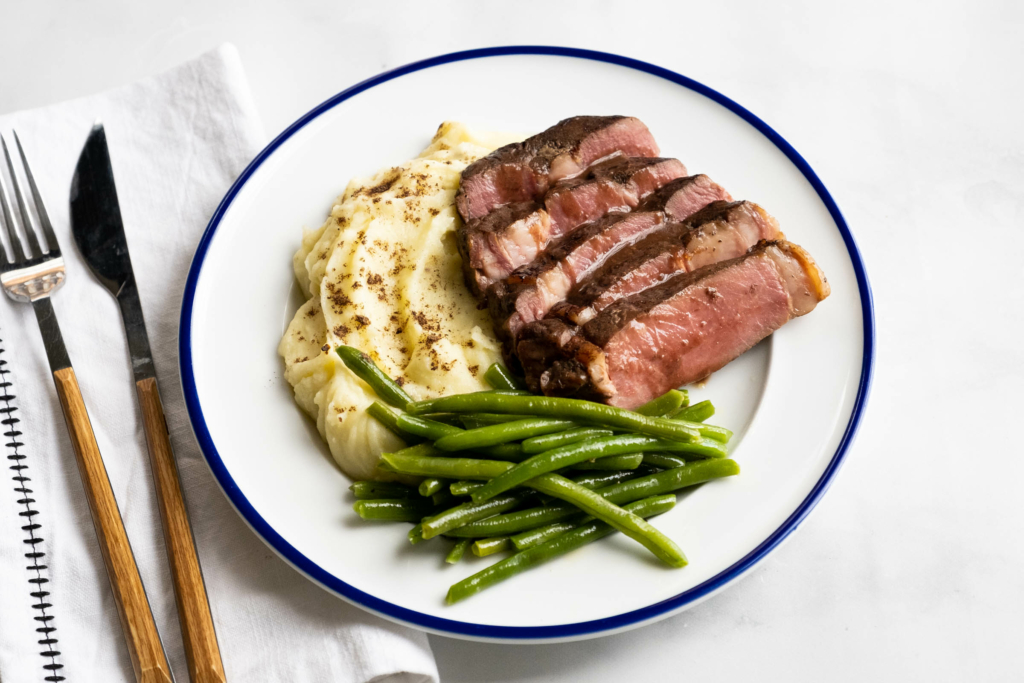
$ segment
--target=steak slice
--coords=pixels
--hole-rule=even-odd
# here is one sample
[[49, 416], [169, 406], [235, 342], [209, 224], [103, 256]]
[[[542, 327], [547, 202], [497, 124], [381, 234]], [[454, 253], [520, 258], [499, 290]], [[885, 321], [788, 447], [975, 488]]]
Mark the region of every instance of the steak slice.
[[663, 211], [671, 221], [682, 221], [714, 201], [733, 201], [728, 192], [704, 174], [675, 179], [646, 197], [637, 208], [641, 210], [651, 211], [656, 210]]
[[465, 224], [456, 231], [457, 243], [461, 255], [465, 280], [472, 293], [479, 299], [483, 297], [488, 287], [494, 282], [506, 277], [519, 266], [531, 262], [547, 242], [551, 231], [549, 214], [533, 200], [505, 205], [480, 218]]
[[762, 241], [743, 256], [689, 273], [680, 273], [664, 283], [612, 304], [580, 328], [556, 319], [548, 319], [523, 328], [517, 348], [531, 387], [550, 395], [572, 395], [603, 400], [615, 406], [633, 408], [673, 388], [706, 378], [793, 318], [808, 313], [831, 292], [822, 272], [802, 247], [783, 241]]
[[[550, 315], [577, 324], [585, 324], [602, 310], [619, 299], [630, 296], [661, 282], [681, 271], [689, 272], [713, 263], [738, 257], [761, 240], [775, 240], [782, 236], [777, 221], [755, 203], [744, 201], [737, 202], [715, 201], [698, 211], [683, 222], [669, 223], [638, 242], [630, 250], [617, 253], [580, 280], [564, 300], [551, 308]], [[640, 208], [656, 206], [653, 195], [642, 203]], [[684, 192], [678, 189], [673, 197]]]
[[591, 270], [601, 265], [608, 258], [656, 229], [665, 220], [661, 212], [614, 212], [576, 228], [551, 244], [529, 264], [519, 267], [508, 277], [493, 284], [487, 291], [488, 302], [498, 337], [510, 343], [523, 325], [543, 317], [553, 305], [563, 300], [573, 286]]
[[625, 211], [633, 208], [645, 197], [668, 182], [687, 174], [685, 168], [677, 159], [618, 156], [594, 165], [584, 175], [558, 183], [546, 196], [543, 207], [532, 202], [519, 202], [504, 206], [483, 217], [464, 223], [457, 234], [468, 286], [479, 297], [491, 283], [509, 276], [514, 269], [529, 263], [554, 239], [585, 223], [598, 219], [611, 211]]
[[522, 142], [508, 145], [473, 163], [464, 170], [456, 201], [459, 212], [466, 222], [485, 215], [500, 206], [514, 202], [540, 199], [556, 181], [580, 174], [596, 161], [615, 154], [630, 156], [657, 156], [659, 149], [649, 130], [638, 118], [620, 116], [577, 116], [562, 121], [543, 132]]

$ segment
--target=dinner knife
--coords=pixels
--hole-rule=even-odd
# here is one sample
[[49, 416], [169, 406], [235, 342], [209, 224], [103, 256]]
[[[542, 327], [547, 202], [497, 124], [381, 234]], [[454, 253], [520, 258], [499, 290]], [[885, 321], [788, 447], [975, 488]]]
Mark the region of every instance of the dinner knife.
[[104, 128], [98, 122], [92, 129], [78, 161], [72, 183], [70, 207], [72, 233], [80, 252], [94, 275], [116, 297], [122, 315], [153, 473], [191, 681], [195, 683], [224, 683], [225, 676], [203, 578], [157, 384], [157, 378], [121, 216]]

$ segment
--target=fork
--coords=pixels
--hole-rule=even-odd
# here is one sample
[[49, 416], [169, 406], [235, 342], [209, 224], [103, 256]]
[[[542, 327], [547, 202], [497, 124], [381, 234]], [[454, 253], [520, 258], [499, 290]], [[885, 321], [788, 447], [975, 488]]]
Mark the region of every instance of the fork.
[[10, 299], [31, 304], [35, 313], [76, 459], [136, 679], [141, 683], [172, 682], [173, 677], [152, 614], [148, 600], [95, 437], [82, 395], [50, 299], [66, 278], [65, 266], [50, 220], [21, 143], [14, 131], [19, 157], [35, 207], [44, 242], [39, 240], [5, 137], [0, 133], [0, 140], [28, 246], [26, 250], [19, 236], [8, 192], [0, 171], [0, 205], [13, 256], [10, 260], [0, 243], [0, 283]]

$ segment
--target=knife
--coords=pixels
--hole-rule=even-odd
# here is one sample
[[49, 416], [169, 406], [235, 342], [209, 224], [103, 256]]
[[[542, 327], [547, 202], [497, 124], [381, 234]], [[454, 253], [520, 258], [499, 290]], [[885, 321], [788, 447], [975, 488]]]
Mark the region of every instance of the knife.
[[124, 324], [138, 398], [141, 409], [175, 591], [177, 607], [191, 681], [195, 683], [224, 683], [225, 676], [201, 570], [157, 384], [157, 378], [121, 216], [104, 128], [99, 122], [92, 129], [78, 161], [72, 183], [70, 207], [72, 233], [79, 250], [94, 275], [117, 299]]

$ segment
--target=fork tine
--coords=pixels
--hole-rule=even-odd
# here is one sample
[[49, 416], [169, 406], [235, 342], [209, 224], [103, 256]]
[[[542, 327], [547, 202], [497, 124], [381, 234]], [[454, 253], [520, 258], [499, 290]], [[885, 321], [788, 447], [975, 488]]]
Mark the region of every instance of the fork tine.
[[42, 197], [34, 178], [31, 168], [19, 137], [16, 131], [12, 129], [12, 133], [20, 156], [28, 183], [36, 206], [41, 228], [48, 246], [47, 253], [59, 251], [59, 246]]
[[35, 233], [27, 206], [24, 199], [20, 182], [16, 174], [15, 168], [4, 136], [0, 133], [0, 140], [10, 174], [15, 196], [23, 222], [22, 227], [29, 244], [29, 257], [43, 255]]
[[16, 229], [9, 199], [2, 173], [0, 173], [0, 206], [3, 214], [5, 227], [8, 233], [15, 262], [25, 261], [24, 253]]

